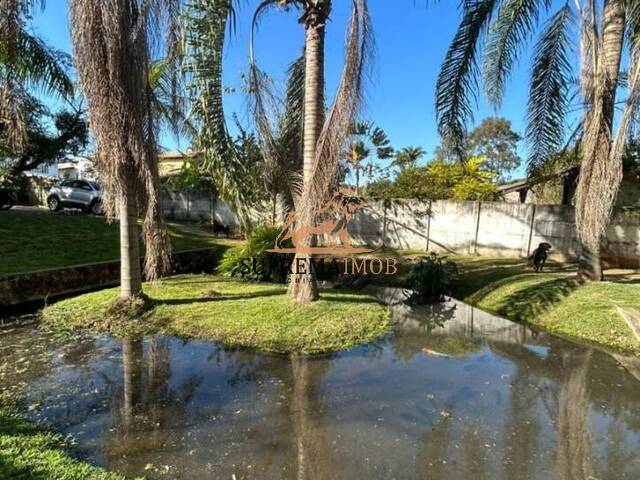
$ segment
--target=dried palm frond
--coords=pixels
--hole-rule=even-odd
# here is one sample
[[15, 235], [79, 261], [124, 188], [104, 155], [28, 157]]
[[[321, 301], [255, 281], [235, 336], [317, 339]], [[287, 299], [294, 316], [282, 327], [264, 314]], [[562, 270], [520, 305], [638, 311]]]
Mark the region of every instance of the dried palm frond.
[[258, 132], [264, 160], [264, 181], [266, 189], [274, 196], [280, 194], [284, 196], [285, 202], [291, 206], [296, 203], [301, 193], [302, 181], [301, 175], [302, 159], [301, 133], [303, 120], [304, 82], [304, 55], [290, 66], [288, 73], [285, 101], [283, 103], [274, 91], [271, 80], [257, 65], [255, 53], [255, 36], [259, 20], [270, 6], [288, 6], [275, 0], [265, 0], [258, 7], [253, 15], [250, 43], [250, 60], [248, 80], [248, 105], [249, 113]]
[[618, 132], [617, 146], [612, 149], [612, 113], [616, 87], [607, 67], [607, 62], [603, 54], [603, 36], [599, 34], [595, 25], [595, 5], [591, 2], [587, 2], [587, 7], [583, 10], [581, 35], [582, 39], [581, 45], [585, 50], [581, 56], [583, 77], [582, 87], [584, 96], [589, 105], [583, 121], [584, 133], [581, 144], [582, 159], [580, 175], [576, 196], [576, 222], [580, 238], [584, 246], [591, 252], [599, 252], [614, 206], [622, 176], [622, 156], [624, 143], [627, 137], [630, 118], [634, 109], [637, 92], [637, 76], [638, 72], [634, 70], [629, 90], [631, 102], [623, 119], [622, 130]]

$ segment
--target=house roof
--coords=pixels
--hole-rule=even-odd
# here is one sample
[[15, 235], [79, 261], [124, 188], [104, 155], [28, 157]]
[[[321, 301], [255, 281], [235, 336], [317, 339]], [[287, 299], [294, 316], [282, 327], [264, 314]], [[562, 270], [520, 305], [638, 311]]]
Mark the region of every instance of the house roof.
[[579, 166], [572, 166], [549, 175], [519, 179], [496, 187], [498, 192], [504, 194], [523, 190], [527, 190], [536, 185], [547, 182], [551, 180], [564, 177], [579, 170]]
[[179, 152], [181, 151], [167, 151], [165, 152], [161, 152], [158, 156], [159, 161], [162, 162], [178, 161], [182, 160], [196, 158], [202, 153], [198, 151]]

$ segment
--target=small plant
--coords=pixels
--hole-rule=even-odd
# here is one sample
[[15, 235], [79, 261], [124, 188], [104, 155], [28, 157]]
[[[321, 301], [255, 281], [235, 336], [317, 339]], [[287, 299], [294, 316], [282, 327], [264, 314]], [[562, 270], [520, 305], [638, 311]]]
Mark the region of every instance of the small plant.
[[412, 267], [408, 276], [408, 285], [412, 292], [411, 300], [421, 303], [432, 303], [444, 301], [444, 296], [450, 293], [450, 288], [452, 284], [458, 276], [458, 269], [455, 263], [446, 259], [446, 257], [440, 256], [433, 252], [429, 256], [421, 257], [419, 261]]
[[[218, 268], [219, 273], [232, 277], [240, 277], [244, 279], [262, 281], [272, 281], [282, 283], [286, 280], [286, 273], [279, 267], [284, 264], [281, 254], [270, 253], [266, 250], [274, 248], [276, 240], [281, 230], [281, 228], [264, 225], [253, 230], [248, 237], [246, 246], [230, 249], [225, 253]], [[290, 242], [285, 242], [284, 247], [292, 247]]]

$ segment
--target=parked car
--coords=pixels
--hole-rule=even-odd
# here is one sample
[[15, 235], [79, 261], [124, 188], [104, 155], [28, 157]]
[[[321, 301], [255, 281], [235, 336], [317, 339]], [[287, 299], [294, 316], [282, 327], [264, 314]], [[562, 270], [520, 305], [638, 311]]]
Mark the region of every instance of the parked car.
[[78, 208], [92, 214], [99, 215], [103, 213], [101, 197], [101, 190], [99, 184], [93, 181], [81, 180], [68, 180], [55, 185], [50, 189], [47, 199], [47, 205], [51, 211], [57, 211], [63, 208]]
[[15, 203], [17, 198], [15, 193], [12, 189], [6, 188], [0, 188], [0, 210], [9, 210]]

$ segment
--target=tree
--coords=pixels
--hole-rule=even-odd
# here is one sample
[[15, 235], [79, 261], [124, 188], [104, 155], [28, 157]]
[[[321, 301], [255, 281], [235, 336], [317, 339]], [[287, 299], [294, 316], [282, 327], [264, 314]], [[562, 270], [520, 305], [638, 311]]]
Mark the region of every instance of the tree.
[[393, 160], [393, 165], [398, 167], [402, 171], [409, 167], [416, 166], [418, 161], [423, 157], [426, 153], [422, 147], [411, 147], [406, 147], [396, 152], [394, 162]]
[[[325, 49], [325, 27], [330, 16], [332, 0], [267, 0], [260, 4], [254, 16], [252, 32], [256, 29], [259, 18], [267, 7], [296, 8], [301, 12], [300, 22], [305, 30], [304, 67], [303, 85], [296, 90], [301, 94], [302, 164], [301, 171], [291, 176], [291, 188], [299, 225], [312, 226], [316, 222], [314, 212], [327, 198], [335, 181], [340, 155], [344, 150], [344, 141], [354, 124], [362, 99], [364, 76], [368, 63], [371, 43], [367, 0], [353, 0], [353, 10], [346, 40], [345, 61], [341, 80], [331, 108], [325, 113], [324, 91], [325, 87], [324, 65]], [[284, 165], [286, 161], [280, 154], [276, 144], [272, 118], [269, 109], [269, 96], [265, 91], [263, 77], [255, 62], [254, 51], [254, 34], [252, 34], [251, 49], [251, 92], [254, 99], [252, 108], [260, 136], [266, 161]], [[290, 282], [289, 292], [292, 299], [303, 304], [318, 299], [318, 290], [314, 273], [311, 269], [311, 254], [299, 252], [294, 260], [294, 281]], [[303, 271], [297, 269], [298, 262], [309, 267]], [[315, 239], [310, 239], [307, 247], [311, 247]]]
[[0, 130], [11, 142], [14, 150], [18, 150], [26, 141], [27, 133], [27, 125], [26, 121], [29, 105], [33, 101], [30, 89], [35, 88], [46, 94], [64, 97], [69, 97], [73, 92], [73, 85], [67, 73], [69, 58], [66, 53], [47, 46], [43, 40], [27, 31], [26, 24], [37, 5], [43, 6], [45, 2], [38, 2], [30, 0], [3, 0], [0, 4]]
[[[32, 98], [25, 113], [25, 136], [20, 147], [11, 140], [9, 132], [0, 131], [0, 156], [11, 159], [8, 175], [16, 177], [25, 171], [32, 170], [43, 164], [50, 164], [62, 158], [67, 154], [77, 155], [85, 149], [88, 142], [88, 125], [83, 112], [79, 109], [74, 112], [62, 110], [53, 115], [41, 104]], [[57, 132], [54, 135], [43, 121], [50, 117]]]
[[355, 174], [356, 188], [356, 194], [360, 193], [360, 172], [366, 168], [372, 169], [373, 163], [367, 167], [364, 162], [373, 156], [378, 159], [382, 160], [391, 158], [393, 154], [393, 149], [390, 145], [389, 139], [384, 131], [370, 122], [357, 122], [354, 126], [350, 138], [351, 140], [343, 154], [344, 159], [349, 163]]
[[139, 243], [138, 212], [143, 211], [143, 230], [146, 249], [144, 271], [148, 280], [155, 280], [169, 269], [169, 246], [167, 234], [160, 216], [159, 187], [155, 133], [156, 118], [154, 114], [150, 69], [151, 65], [150, 44], [163, 28], [161, 24], [166, 18], [163, 12], [176, 12], [177, 0], [156, 0], [152, 2], [140, 0], [70, 0], [70, 14], [73, 46], [80, 85], [87, 100], [91, 127], [96, 142], [96, 166], [100, 174], [103, 188], [103, 202], [108, 218], [118, 217], [120, 224], [121, 272], [121, 302], [135, 301], [142, 293]]
[[493, 174], [484, 168], [484, 159], [480, 157], [473, 157], [464, 162], [456, 162], [452, 163], [440, 160], [435, 160], [424, 167], [410, 166], [400, 171], [394, 181], [380, 180], [369, 185], [366, 192], [367, 196], [378, 199], [411, 198], [426, 200], [441, 200], [445, 199], [460, 200], [473, 200], [477, 201], [494, 199], [496, 192], [495, 180]]
[[[622, 156], [631, 130], [640, 87], [640, 71], [638, 35], [640, 31], [640, 3], [621, 0], [591, 0], [567, 2], [547, 16], [553, 3], [547, 0], [473, 0], [464, 3], [462, 20], [447, 53], [437, 82], [436, 107], [440, 135], [452, 140], [457, 153], [461, 156], [466, 133], [465, 126], [472, 114], [471, 101], [477, 86], [477, 62], [480, 52], [484, 51], [482, 74], [485, 94], [492, 104], [500, 106], [508, 76], [543, 17], [548, 16], [534, 47], [528, 106], [526, 139], [529, 144], [529, 166], [534, 167], [559, 150], [565, 140], [565, 123], [572, 96], [570, 90], [574, 76], [572, 65], [579, 64], [579, 96], [583, 115], [580, 123], [582, 160], [576, 199], [576, 223], [582, 246], [580, 273], [582, 277], [597, 280], [602, 278], [600, 251], [606, 228], [609, 223], [622, 175]], [[628, 42], [630, 50], [626, 88], [627, 96], [615, 136], [613, 130], [617, 90], [623, 86], [620, 75], [624, 44]], [[581, 45], [579, 59], [571, 57], [573, 44]], [[576, 17], [580, 24], [578, 39], [573, 34]], [[630, 33], [625, 41], [625, 29]]]
[[504, 179], [504, 175], [516, 169], [520, 165], [521, 160], [517, 152], [517, 145], [521, 138], [518, 134], [511, 129], [511, 123], [508, 119], [493, 117], [489, 117], [484, 119], [470, 134], [468, 139], [470, 154], [473, 156], [479, 156], [485, 158], [485, 162], [484, 167], [493, 173], [496, 179]]
[[15, 159], [8, 173], [12, 176], [39, 165], [38, 156], [42, 156], [44, 161], [50, 161], [76, 139], [82, 142], [82, 128], [79, 115], [71, 119], [68, 114], [60, 112], [55, 119], [59, 134], [58, 138], [48, 135], [40, 117], [48, 113], [32, 94], [34, 90], [59, 98], [70, 98], [73, 93], [73, 84], [67, 73], [70, 62], [69, 57], [66, 53], [50, 47], [40, 38], [28, 32], [27, 24], [38, 3], [43, 7], [45, 3], [26, 0], [5, 0], [0, 2], [0, 147], [2, 155]]

